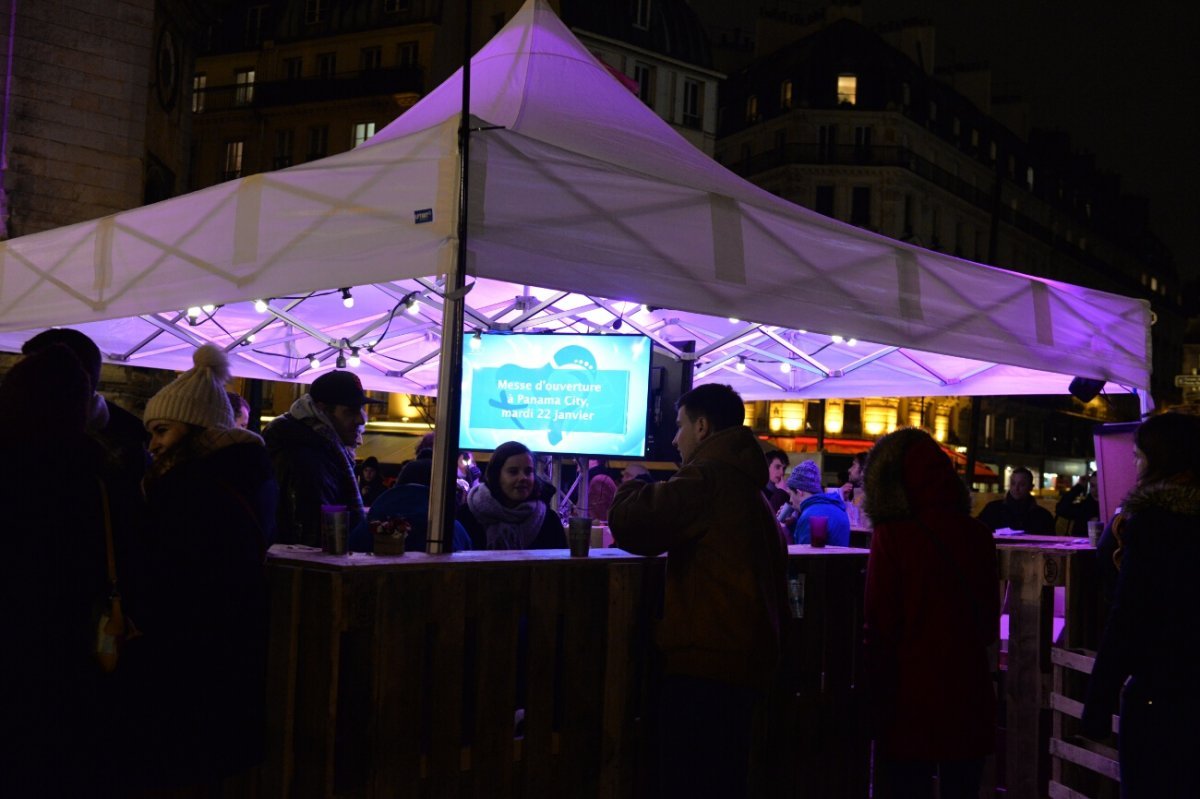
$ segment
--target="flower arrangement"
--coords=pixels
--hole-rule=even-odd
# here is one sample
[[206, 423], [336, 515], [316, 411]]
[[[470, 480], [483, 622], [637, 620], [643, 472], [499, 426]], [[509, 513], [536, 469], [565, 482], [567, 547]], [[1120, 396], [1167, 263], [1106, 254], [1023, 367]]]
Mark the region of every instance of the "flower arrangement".
[[412, 524], [406, 517], [394, 516], [389, 519], [369, 521], [368, 527], [372, 535], [374, 553], [380, 555], [403, 555], [405, 551], [406, 536], [411, 532]]

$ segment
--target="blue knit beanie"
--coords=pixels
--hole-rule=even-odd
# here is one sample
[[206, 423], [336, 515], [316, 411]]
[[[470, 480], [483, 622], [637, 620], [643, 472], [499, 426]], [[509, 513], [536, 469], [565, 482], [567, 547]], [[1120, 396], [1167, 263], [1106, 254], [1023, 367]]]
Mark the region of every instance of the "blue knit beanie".
[[786, 482], [787, 488], [807, 492], [811, 494], [818, 494], [822, 492], [821, 474], [820, 469], [816, 462], [812, 460], [806, 460], [795, 466]]

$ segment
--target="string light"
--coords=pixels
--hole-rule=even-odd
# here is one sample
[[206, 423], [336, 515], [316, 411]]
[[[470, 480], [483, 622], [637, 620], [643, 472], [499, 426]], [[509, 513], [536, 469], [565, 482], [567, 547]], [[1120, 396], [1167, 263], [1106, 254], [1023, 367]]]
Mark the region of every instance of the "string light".
[[787, 374], [792, 371], [792, 367], [791, 363], [787, 361], [780, 362], [779, 368], [782, 373]]
[[341, 288], [342, 300], [344, 307], [351, 308], [354, 306], [354, 300], [349, 287]]
[[416, 315], [419, 312], [420, 308], [416, 298], [416, 292], [412, 292], [403, 299], [403, 303], [405, 306], [408, 313], [412, 315]]
[[257, 313], [262, 314], [267, 312], [268, 306], [267, 302], [262, 299], [256, 299], [254, 302], [254, 308]]
[[356, 347], [351, 349], [351, 354], [349, 358], [349, 366], [353, 368], [358, 368], [361, 364], [361, 359], [359, 353], [359, 349]]
[[244, 343], [249, 344], [254, 343], [256, 336], [253, 334], [248, 334], [244, 339]]
[[836, 334], [830, 336], [832, 343], [841, 343], [844, 341], [843, 336]]
[[212, 304], [206, 304], [200, 307], [204, 313], [210, 315], [214, 313], [216, 309], [216, 306]]
[[480, 349], [482, 345], [481, 331], [476, 331], [469, 340], [468, 346], [471, 350], [476, 351]]
[[320, 361], [316, 354], [309, 354], [309, 362], [310, 368], [315, 369], [313, 370], [320, 368]]
[[846, 342], [848, 346], [853, 347], [857, 345], [858, 341], [854, 338], [849, 338]]
[[740, 320], [738, 318], [734, 317], [728, 317], [728, 319], [729, 323], [733, 324], [737, 324]]
[[347, 369], [347, 362], [343, 352], [340, 348], [338, 351], [338, 355], [335, 362], [335, 367], [338, 369]]
[[745, 372], [746, 368], [745, 358], [739, 357], [735, 365], [736, 371], [741, 372]]
[[186, 311], [186, 317], [194, 323], [203, 312], [200, 306], [189, 306]]

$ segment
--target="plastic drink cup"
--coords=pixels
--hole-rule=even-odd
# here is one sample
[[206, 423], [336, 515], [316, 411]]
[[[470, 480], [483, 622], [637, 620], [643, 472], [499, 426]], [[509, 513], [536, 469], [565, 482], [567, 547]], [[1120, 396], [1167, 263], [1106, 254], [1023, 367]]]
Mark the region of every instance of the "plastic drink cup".
[[1089, 542], [1094, 546], [1098, 544], [1098, 540], [1104, 529], [1104, 522], [1097, 520], [1091, 520], [1087, 522], [1088, 530], [1088, 534]]
[[828, 539], [828, 518], [823, 516], [814, 516], [810, 521], [810, 543], [813, 548], [822, 548], [826, 546]]
[[576, 517], [569, 520], [567, 535], [570, 557], [588, 557], [591, 536], [592, 520], [586, 517]]
[[344, 505], [321, 505], [321, 524], [322, 546], [325, 551], [331, 554], [338, 555], [346, 554], [347, 550], [348, 520], [348, 508]]

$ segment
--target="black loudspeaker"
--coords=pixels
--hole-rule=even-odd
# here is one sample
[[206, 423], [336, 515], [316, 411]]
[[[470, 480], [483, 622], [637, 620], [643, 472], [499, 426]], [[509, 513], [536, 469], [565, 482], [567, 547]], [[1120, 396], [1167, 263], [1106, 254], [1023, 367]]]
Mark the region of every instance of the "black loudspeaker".
[[1104, 386], [1106, 381], [1098, 379], [1075, 377], [1069, 385], [1069, 393], [1076, 398], [1085, 403], [1089, 402], [1093, 399], [1100, 393]]
[[[647, 451], [646, 456], [647, 460], [675, 462], [679, 455], [671, 443], [674, 437], [676, 414], [675, 403], [680, 396], [692, 388], [694, 361], [690, 360], [680, 361], [658, 352], [653, 352], [651, 359], [651, 388], [648, 411], [647, 438]], [[695, 341], [680, 341], [670, 343], [682, 352], [695, 353]]]

